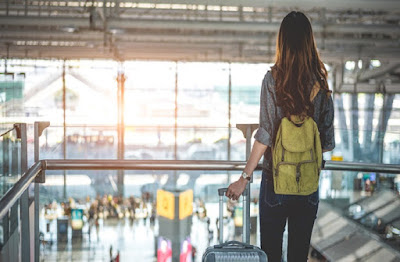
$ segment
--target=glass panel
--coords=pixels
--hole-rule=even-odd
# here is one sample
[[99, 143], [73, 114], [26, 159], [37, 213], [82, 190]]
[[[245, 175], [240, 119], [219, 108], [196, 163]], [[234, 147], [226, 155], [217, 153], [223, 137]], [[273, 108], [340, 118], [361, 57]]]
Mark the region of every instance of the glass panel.
[[216, 63], [178, 63], [178, 125], [186, 127], [191, 126], [228, 127], [228, 97], [229, 75], [229, 69], [228, 64]]
[[0, 168], [0, 197], [4, 195], [18, 180], [21, 174], [21, 141], [16, 136], [16, 130], [14, 129], [9, 132], [0, 136], [0, 157], [1, 161]]
[[227, 140], [228, 128], [218, 127], [209, 128], [203, 127], [196, 127], [192, 128], [178, 128], [178, 142], [179, 150], [178, 158], [181, 160], [227, 160]]
[[[117, 75], [117, 63], [112, 61], [68, 61], [66, 65], [66, 119], [67, 125], [117, 125], [117, 83], [116, 79]], [[53, 97], [62, 110], [62, 85], [60, 85]]]
[[[2, 133], [0, 137], [0, 198], [9, 191], [20, 178], [21, 176], [21, 141], [17, 137], [16, 130], [13, 129], [6, 133]], [[0, 221], [0, 246], [4, 246], [8, 241], [13, 234], [15, 240], [15, 231], [18, 230], [19, 224], [19, 201], [17, 201], [9, 211], [9, 215], [4, 216]]]
[[231, 138], [231, 160], [238, 161], [245, 161], [246, 159], [246, 140], [244, 137], [243, 132], [238, 129], [234, 127], [231, 130], [232, 133]]
[[117, 142], [118, 140], [116, 126], [78, 126], [70, 127], [68, 126], [66, 130], [67, 140], [67, 159], [117, 159]]
[[162, 126], [149, 127], [127, 126], [125, 129], [125, 159], [148, 159], [174, 159], [174, 129], [169, 127], [160, 127]]
[[334, 98], [335, 102], [335, 131], [336, 147], [333, 154], [342, 156], [347, 161], [386, 163], [394, 164], [399, 162], [398, 156], [400, 152], [397, 145], [400, 140], [400, 133], [398, 121], [399, 117], [399, 107], [400, 99], [399, 95], [365, 94], [335, 94]]
[[163, 126], [173, 127], [175, 110], [175, 63], [167, 62], [126, 62], [124, 65], [126, 78], [125, 87], [125, 124], [128, 126], [151, 127]]
[[178, 144], [179, 150], [178, 159], [204, 160], [208, 159], [221, 160], [226, 160], [228, 156], [227, 154], [228, 124], [229, 120], [228, 111], [229, 65], [225, 63], [178, 63], [178, 70]]
[[387, 132], [385, 133], [383, 145], [383, 162], [393, 164], [400, 164], [400, 121], [399, 123], [400, 115], [400, 94], [395, 94], [393, 100], [392, 109], [390, 115], [388, 117]]
[[270, 68], [270, 64], [232, 64], [232, 113], [232, 124], [233, 128], [236, 124], [251, 123], [259, 123], [259, 113], [260, 93], [263, 80], [265, 75]]

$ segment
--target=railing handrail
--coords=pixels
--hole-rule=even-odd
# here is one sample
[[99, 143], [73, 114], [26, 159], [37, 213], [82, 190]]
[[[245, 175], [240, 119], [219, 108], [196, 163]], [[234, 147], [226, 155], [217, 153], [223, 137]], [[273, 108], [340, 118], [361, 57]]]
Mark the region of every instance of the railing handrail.
[[9, 133], [13, 131], [14, 129], [15, 131], [15, 127], [12, 128], [0, 134], [0, 137], [4, 136]]
[[[193, 160], [124, 160], [102, 159], [70, 159], [66, 160], [62, 159], [47, 159], [45, 160], [41, 160], [44, 170], [120, 170], [192, 170], [237, 171], [241, 171], [246, 164], [246, 161]], [[351, 171], [366, 172], [375, 172], [396, 174], [400, 174], [400, 165], [388, 164], [381, 164], [357, 162], [335, 161], [326, 161], [324, 170]], [[260, 162], [255, 170], [262, 170], [262, 165]]]
[[324, 168], [324, 170], [341, 171], [364, 172], [374, 172], [379, 173], [396, 174], [400, 174], [400, 165], [394, 164], [386, 164], [370, 163], [358, 162], [336, 161], [326, 161]]
[[[59, 159], [49, 159], [36, 162], [32, 167], [28, 169], [14, 185], [0, 200], [0, 219], [4, 217], [10, 209], [42, 170], [133, 170], [188, 170], [239, 171], [243, 170], [246, 163], [245, 161], [226, 161], [204, 160], [127, 160], [95, 159], [91, 160], [83, 159], [71, 159], [67, 160]], [[400, 174], [400, 165], [386, 164], [361, 163], [337, 161], [326, 161], [324, 170], [352, 171], [367, 172], [374, 172]], [[258, 164], [257, 170], [262, 169], [262, 164]]]
[[247, 162], [243, 161], [226, 161], [204, 160], [128, 160], [106, 159], [92, 159], [88, 160], [78, 159], [70, 159], [66, 160], [62, 159], [47, 159], [42, 161], [43, 170], [191, 170], [233, 171], [242, 170]]
[[42, 169], [41, 162], [36, 162], [32, 167], [27, 170], [21, 177], [6, 193], [1, 199], [0, 202], [0, 219], [1, 219], [7, 214], [9, 209], [14, 205], [29, 186]]

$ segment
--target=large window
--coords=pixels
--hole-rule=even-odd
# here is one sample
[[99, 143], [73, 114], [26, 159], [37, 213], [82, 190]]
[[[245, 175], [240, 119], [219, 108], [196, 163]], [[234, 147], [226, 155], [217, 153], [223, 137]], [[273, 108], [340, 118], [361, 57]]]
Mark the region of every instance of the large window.
[[[0, 60], [0, 100], [1, 126], [4, 130], [16, 122], [50, 121], [51, 126], [46, 129], [40, 141], [42, 158], [117, 159], [119, 139], [124, 139], [124, 159], [245, 160], [245, 139], [242, 132], [236, 128], [236, 124], [259, 122], [259, 107], [262, 82], [271, 64], [169, 62], [131, 61], [120, 63], [109, 61], [8, 60], [6, 75], [5, 60]], [[391, 94], [340, 94], [334, 93], [336, 145], [333, 155], [342, 156], [345, 161], [356, 161], [392, 163], [400, 163], [400, 96]], [[195, 183], [183, 172], [125, 171], [125, 194], [139, 194], [143, 188], [163, 185], [172, 181], [183, 187]], [[117, 193], [117, 171], [81, 171], [77, 172], [66, 172], [66, 184], [69, 190], [81, 178], [90, 194], [104, 193], [109, 189]], [[119, 108], [118, 87], [124, 83], [124, 137], [118, 136], [118, 120]], [[64, 184], [64, 172], [49, 172], [48, 185], [60, 186]], [[32, 146], [33, 128], [29, 124], [29, 164], [33, 163], [33, 150]], [[345, 82], [350, 83], [350, 71], [346, 69]], [[227, 181], [229, 177], [226, 172], [220, 175], [222, 180]], [[118, 83], [117, 78], [121, 79], [122, 73], [126, 81]], [[64, 130], [64, 112], [66, 125]], [[65, 112], [64, 107], [64, 90], [65, 94]]]
[[219, 160], [227, 160], [227, 155], [228, 123], [229, 123], [228, 106], [229, 66], [227, 63], [178, 63], [178, 141], [179, 151], [178, 158], [198, 160], [202, 159]]

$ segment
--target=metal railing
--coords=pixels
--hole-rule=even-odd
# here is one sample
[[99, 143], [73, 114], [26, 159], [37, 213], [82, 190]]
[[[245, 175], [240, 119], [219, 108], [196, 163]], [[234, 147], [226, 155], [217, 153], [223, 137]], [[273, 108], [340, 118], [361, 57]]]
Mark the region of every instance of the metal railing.
[[[77, 159], [75, 160], [65, 160], [49, 159], [47, 160], [41, 160], [42, 169], [45, 170], [176, 170], [221, 171], [242, 171], [246, 164], [246, 161], [224, 161], [202, 160], [108, 160], [104, 159], [86, 160]], [[391, 174], [400, 174], [400, 165], [388, 164], [357, 163], [353, 162], [337, 161], [326, 161], [325, 166], [322, 170], [352, 171], [361, 172], [375, 172]], [[255, 170], [262, 170], [262, 165], [260, 162]]]
[[[245, 161], [179, 160], [113, 160], [107, 159], [85, 160], [81, 159], [71, 160], [63, 160], [53, 159], [39, 160], [39, 139], [44, 129], [48, 126], [48, 122], [35, 122], [34, 131], [34, 141], [35, 163], [29, 169], [23, 168], [24, 172], [20, 180], [0, 199], [0, 220], [9, 214], [11, 207], [21, 200], [21, 254], [22, 261], [30, 261], [29, 232], [29, 210], [27, 190], [30, 184], [34, 183], [34, 199], [35, 207], [34, 218], [35, 224], [34, 233], [35, 245], [34, 255], [35, 261], [39, 261], [39, 183], [45, 183], [45, 178], [44, 171], [47, 170], [166, 170], [233, 171], [242, 171], [246, 163]], [[400, 174], [400, 165], [363, 163], [326, 161], [324, 170], [354, 171], [367, 172], [374, 172]], [[23, 153], [21, 154], [23, 167], [27, 166], [26, 157], [26, 124], [17, 124], [21, 141], [21, 148]], [[246, 138], [246, 156], [249, 157], [250, 149], [251, 135], [254, 130], [254, 125], [242, 125], [242, 130]], [[260, 163], [255, 170], [263, 169]]]
[[3, 131], [5, 130], [1, 131], [0, 137], [2, 137], [6, 135], [16, 129], [14, 128], [16, 127], [14, 127], [10, 129]]
[[[21, 260], [26, 261], [29, 259], [30, 255], [29, 222], [29, 195], [27, 189], [31, 182], [26, 180], [27, 177], [23, 176], [2, 196], [0, 203], [0, 217], [3, 229], [3, 238], [1, 258], [4, 260], [10, 260], [8, 256], [12, 256], [12, 252], [2, 252], [8, 245], [4, 245], [11, 239], [20, 238], [21, 248]], [[2, 174], [3, 178], [10, 176], [17, 176], [26, 172], [28, 167], [27, 158], [27, 133], [26, 124], [14, 124], [13, 128], [5, 132], [1, 135], [3, 139], [2, 143], [9, 143], [11, 137], [7, 137], [11, 132], [15, 132], [16, 134], [12, 139], [16, 138], [19, 145], [15, 148], [17, 152], [13, 149], [11, 153], [7, 145], [2, 148], [3, 161]], [[20, 234], [16, 233], [16, 229], [14, 225], [16, 221], [21, 226]], [[10, 169], [5, 162], [10, 162], [11, 159], [12, 164], [12, 168]], [[20, 216], [18, 216], [18, 199], [19, 201]], [[12, 158], [16, 156], [15, 155], [20, 157], [16, 160]], [[2, 179], [4, 184], [7, 183], [5, 179]], [[9, 186], [3, 185], [7, 191], [8, 187]], [[28, 220], [24, 218], [28, 216]]]
[[4, 217], [15, 203], [19, 200], [22, 195], [27, 189], [32, 182], [33, 182], [36, 177], [41, 171], [42, 170], [42, 166], [41, 162], [36, 162], [27, 172], [23, 174], [21, 178], [0, 200], [0, 219]]

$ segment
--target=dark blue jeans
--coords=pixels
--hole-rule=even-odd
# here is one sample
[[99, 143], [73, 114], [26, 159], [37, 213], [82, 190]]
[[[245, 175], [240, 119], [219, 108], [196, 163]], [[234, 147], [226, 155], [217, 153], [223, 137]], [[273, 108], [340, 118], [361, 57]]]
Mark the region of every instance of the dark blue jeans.
[[275, 194], [274, 190], [273, 181], [269, 178], [273, 176], [263, 169], [262, 180], [260, 190], [259, 208], [260, 212], [260, 225], [261, 247], [266, 253], [268, 257], [268, 262], [282, 262], [282, 245], [283, 235], [286, 223], [288, 220], [288, 243], [287, 262], [298, 262], [307, 261], [312, 230], [318, 209], [319, 197], [318, 191], [308, 196], [300, 196]]

